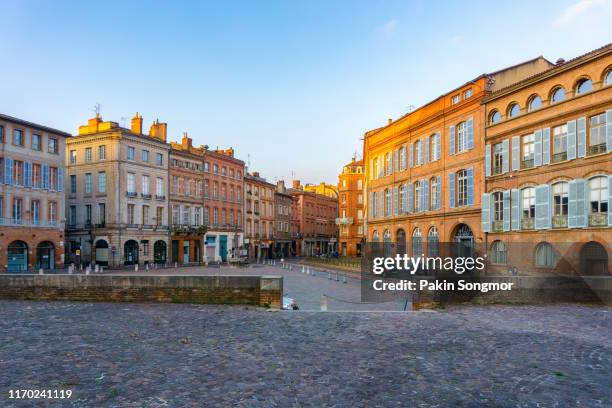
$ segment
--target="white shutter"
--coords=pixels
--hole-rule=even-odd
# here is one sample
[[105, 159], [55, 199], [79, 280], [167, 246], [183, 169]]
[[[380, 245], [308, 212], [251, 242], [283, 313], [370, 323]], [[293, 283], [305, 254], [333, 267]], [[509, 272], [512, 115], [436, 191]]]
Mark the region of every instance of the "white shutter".
[[586, 157], [586, 118], [582, 117], [577, 120], [577, 157]]
[[455, 142], [456, 138], [455, 131], [455, 126], [450, 126], [449, 129], [449, 153], [450, 155], [454, 155], [455, 153]]
[[538, 167], [542, 165], [542, 130], [538, 130], [534, 132], [534, 167]]
[[509, 171], [509, 141], [510, 140], [506, 139], [502, 142], [502, 173], [508, 173]]
[[572, 160], [576, 158], [576, 121], [575, 120], [567, 122], [567, 159]]
[[503, 231], [510, 231], [510, 224], [511, 216], [510, 218], [511, 208], [510, 192], [511, 191], [507, 190], [503, 192]]
[[486, 177], [490, 177], [492, 172], [491, 171], [491, 148], [492, 148], [491, 144], [486, 144], [485, 147], [485, 175]]
[[517, 189], [511, 189], [511, 228], [514, 232], [520, 230], [520, 191]]
[[606, 123], [605, 130], [606, 138], [605, 138], [607, 146], [607, 152], [612, 152], [612, 109], [606, 111]]
[[515, 136], [513, 137], [512, 138], [512, 170], [515, 171], [520, 169], [520, 138], [519, 136]]
[[485, 192], [482, 196], [482, 208], [481, 212], [482, 232], [491, 232], [491, 227], [492, 219], [491, 212], [492, 214], [491, 207], [491, 194]]
[[587, 196], [586, 180], [579, 179], [569, 181], [568, 210], [568, 226], [571, 228], [579, 228], [586, 227], [587, 223], [587, 217], [586, 194]]
[[546, 165], [550, 164], [550, 128], [544, 128], [542, 131], [542, 165]]
[[550, 229], [551, 227], [550, 195], [550, 185], [540, 185], [535, 188], [536, 199], [535, 214], [535, 229]]

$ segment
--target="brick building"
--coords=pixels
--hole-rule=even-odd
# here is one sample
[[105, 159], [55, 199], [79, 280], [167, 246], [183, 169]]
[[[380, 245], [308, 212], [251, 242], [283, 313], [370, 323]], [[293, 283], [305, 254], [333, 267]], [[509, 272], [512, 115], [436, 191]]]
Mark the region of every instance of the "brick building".
[[480, 225], [480, 198], [484, 188], [484, 108], [481, 104], [482, 98], [491, 92], [546, 69], [552, 64], [540, 57], [494, 73], [482, 75], [444, 94], [427, 104], [407, 114], [395, 122], [390, 120], [386, 126], [366, 133], [364, 139], [364, 162], [366, 166], [367, 190], [367, 239], [371, 242], [397, 242], [397, 251], [410, 253], [422, 251], [422, 242], [458, 242], [468, 246], [483, 240]]
[[288, 192], [284, 182], [281, 179], [277, 184], [274, 194], [274, 247], [274, 256], [277, 258], [286, 258], [295, 254], [292, 250], [291, 230], [292, 218], [292, 209], [293, 201], [292, 197]]
[[257, 172], [245, 175], [244, 179], [245, 189], [245, 222], [246, 228], [245, 235], [248, 242], [248, 257], [251, 259], [268, 259], [273, 257], [274, 247], [274, 221], [275, 185], [268, 182]]
[[64, 260], [64, 171], [65, 139], [71, 135], [67, 133], [0, 113], [0, 270], [21, 271], [36, 269], [52, 269], [64, 267]]
[[203, 262], [203, 245], [206, 228], [204, 218], [204, 148], [193, 147], [191, 138], [185, 133], [182, 138], [181, 143], [170, 142], [169, 163], [169, 203], [171, 215], [171, 253], [170, 258], [171, 262], [183, 265]]
[[566, 62], [562, 60], [543, 72], [498, 90], [484, 99], [486, 123], [486, 152], [485, 156], [486, 192], [483, 196], [482, 228], [489, 251], [489, 269], [496, 273], [535, 273], [596, 274], [609, 273], [612, 236], [612, 213], [609, 207], [612, 197], [612, 45], [608, 45]]
[[342, 256], [361, 256], [362, 243], [363, 237], [364, 206], [364, 165], [362, 160], [357, 161], [354, 157], [351, 162], [344, 166], [342, 172], [339, 176], [338, 188], [339, 194], [339, 216], [336, 220], [339, 230], [339, 251]]

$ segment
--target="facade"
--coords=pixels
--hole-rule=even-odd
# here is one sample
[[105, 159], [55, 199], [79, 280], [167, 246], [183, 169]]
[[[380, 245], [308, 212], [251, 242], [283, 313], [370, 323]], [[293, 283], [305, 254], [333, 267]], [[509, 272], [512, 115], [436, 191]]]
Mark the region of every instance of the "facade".
[[244, 181], [245, 187], [245, 213], [246, 235], [248, 247], [248, 255], [250, 259], [269, 259], [273, 257], [274, 253], [274, 228], [275, 214], [274, 210], [275, 198], [275, 191], [276, 187], [262, 178], [258, 172], [245, 175]]
[[295, 200], [293, 210], [299, 226], [298, 233], [298, 242], [295, 248], [299, 248], [299, 254], [303, 256], [316, 256], [325, 254], [329, 254], [337, 250], [337, 229], [335, 224], [335, 220], [338, 216], [338, 199], [309, 191], [305, 191], [301, 185], [299, 180], [294, 180], [292, 188], [288, 190]]
[[206, 229], [204, 218], [204, 148], [193, 148], [191, 139], [185, 133], [180, 143], [170, 143], [169, 162], [169, 192], [171, 244], [170, 261], [179, 265], [198, 264], [203, 261], [203, 246]]
[[277, 184], [274, 194], [274, 256], [277, 258], [286, 258], [294, 255], [295, 253], [292, 248], [291, 230], [292, 220], [292, 211], [293, 201], [292, 197], [288, 192], [284, 182], [281, 179]]
[[157, 121], [152, 124], [148, 135], [142, 133], [142, 117], [137, 114], [132, 120], [130, 129], [120, 127], [117, 123], [103, 120], [98, 116], [89, 120], [87, 125], [80, 126], [78, 135], [67, 139], [65, 164], [67, 253], [68, 261], [77, 264], [94, 264], [114, 266], [153, 263], [166, 264], [169, 238], [168, 221], [168, 199], [166, 190], [168, 183], [168, 155], [169, 147], [166, 143], [167, 124]]
[[65, 205], [63, 175], [64, 169], [65, 141], [70, 134], [23, 120], [0, 114], [0, 270], [21, 271], [36, 269], [47, 270], [64, 267], [64, 214], [63, 209]]
[[327, 196], [333, 198], [338, 198], [338, 190], [336, 186], [322, 182], [316, 185], [312, 184], [307, 184], [303, 186], [303, 190], [309, 192], [315, 193], [321, 195]]
[[342, 172], [339, 176], [338, 188], [339, 194], [339, 216], [336, 220], [339, 230], [339, 253], [343, 256], [361, 256], [362, 242], [364, 235], [364, 169], [365, 167], [362, 160], [357, 161], [354, 157], [351, 162], [344, 166]]
[[482, 228], [489, 253], [489, 269], [496, 273], [516, 273], [605, 274], [611, 272], [612, 213], [609, 208], [612, 197], [612, 44], [567, 62], [561, 61], [541, 73], [494, 92], [484, 99], [486, 123], [486, 148], [485, 159], [486, 191], [483, 195]]
[[230, 148], [225, 150], [210, 150], [204, 145], [204, 220], [207, 226], [207, 230], [204, 243], [205, 247], [204, 256], [206, 262], [227, 262], [230, 258], [239, 256], [243, 243], [244, 236], [243, 229], [243, 220], [244, 162], [234, 157], [234, 150]]
[[484, 188], [484, 107], [481, 103], [483, 97], [495, 90], [546, 69], [552, 65], [541, 56], [533, 60], [491, 74], [483, 75], [441, 96], [395, 121], [389, 120], [388, 126], [365, 133], [364, 142], [364, 162], [366, 166], [367, 189], [367, 241], [372, 242], [396, 242], [398, 252], [403, 253], [421, 252], [421, 242], [457, 242], [469, 246], [484, 240], [480, 227], [480, 198]]

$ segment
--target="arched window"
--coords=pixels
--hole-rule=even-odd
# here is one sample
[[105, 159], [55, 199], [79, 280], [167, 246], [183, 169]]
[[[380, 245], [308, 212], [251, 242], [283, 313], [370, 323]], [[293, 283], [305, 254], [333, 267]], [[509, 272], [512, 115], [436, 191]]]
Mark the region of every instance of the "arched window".
[[589, 147], [588, 154], [592, 155], [595, 154], [604, 153], [607, 151], [606, 140], [606, 113], [605, 112], [589, 117]]
[[468, 181], [467, 170], [461, 170], [456, 173], [457, 183], [457, 206], [466, 206], [468, 203]]
[[512, 118], [518, 116], [520, 113], [520, 106], [516, 103], [512, 103], [509, 107], [507, 113], [508, 118]]
[[400, 147], [399, 152], [399, 169], [401, 170], [405, 170], [406, 168], [406, 146], [404, 145]]
[[612, 69], [610, 69], [606, 74], [604, 78], [604, 85], [612, 85]]
[[[553, 226], [563, 227], [567, 227], [568, 203], [568, 182], [559, 182], [552, 185], [553, 205]], [[559, 219], [555, 219], [556, 216]]]
[[391, 216], [392, 211], [391, 210], [392, 206], [391, 195], [391, 188], [390, 190], [389, 188], [385, 190], [385, 216]]
[[423, 155], [423, 145], [421, 140], [417, 140], [414, 145], [415, 147], [415, 165], [418, 166], [424, 164], [422, 163]]
[[414, 257], [421, 256], [422, 252], [422, 236], [420, 228], [419, 229], [418, 227], [414, 229], [412, 236], [412, 246], [413, 254], [412, 254]]
[[384, 231], [383, 238], [385, 242], [390, 242], [391, 240], [391, 234], [390, 230], [387, 229]]
[[430, 207], [433, 211], [434, 210], [438, 209], [439, 205], [438, 200], [438, 192], [440, 187], [438, 184], [438, 178], [435, 176], [430, 179]]
[[391, 242], [391, 234], [390, 230], [386, 229], [383, 234], [383, 239], [384, 253], [386, 257], [391, 256], [391, 251], [392, 247]]
[[602, 176], [598, 176], [589, 180], [589, 190], [590, 212], [593, 214], [606, 213], [607, 215], [608, 209], [608, 181], [607, 177]]
[[422, 188], [422, 184], [419, 180], [414, 183], [414, 212], [418, 212], [422, 210], [421, 208], [422, 196], [423, 193]]
[[530, 112], [535, 110], [541, 107], [542, 103], [541, 97], [538, 95], [533, 95], [530, 99], [528, 103], [528, 111]]
[[385, 175], [390, 175], [392, 170], [392, 166], [391, 157], [392, 157], [390, 153], [386, 153], [385, 156]]
[[437, 228], [434, 226], [429, 229], [428, 236], [428, 252], [429, 256], [439, 256], [439, 234]]
[[556, 254], [551, 244], [547, 242], [542, 242], [536, 247], [535, 256], [535, 262], [536, 266], [540, 267], [544, 267], [551, 268], [555, 266], [556, 262]]
[[379, 240], [379, 234], [377, 230], [374, 230], [372, 236], [372, 242], [378, 242]]
[[400, 184], [398, 189], [399, 195], [398, 199], [399, 209], [399, 213], [403, 215], [406, 211], [405, 205], [405, 195], [406, 189], [405, 184]]
[[586, 78], [581, 78], [577, 83], [575, 89], [575, 93], [576, 95], [588, 92], [592, 90], [592, 82], [590, 79]]
[[494, 264], [500, 264], [502, 265], [507, 263], [507, 251], [504, 243], [499, 240], [495, 240], [491, 246], [491, 262]]
[[398, 229], [396, 235], [397, 254], [405, 254], [406, 252], [406, 235], [404, 230], [402, 229]]
[[551, 103], [556, 103], [561, 101], [565, 99], [565, 90], [561, 87], [557, 87], [556, 89], [555, 87], [551, 93]]
[[495, 111], [492, 111], [489, 117], [489, 122], [490, 124], [494, 124], [500, 122], [501, 120], [501, 113], [497, 110], [493, 110]]
[[468, 145], [468, 142], [467, 137], [468, 139], [467, 130], [467, 126], [466, 122], [460, 122], [456, 127], [457, 149], [458, 153], [466, 150]]

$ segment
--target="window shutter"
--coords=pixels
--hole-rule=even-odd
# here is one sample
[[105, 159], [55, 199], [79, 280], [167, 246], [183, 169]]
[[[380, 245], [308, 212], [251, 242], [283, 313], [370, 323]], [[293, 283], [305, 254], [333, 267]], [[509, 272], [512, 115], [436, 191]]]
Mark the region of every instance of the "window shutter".
[[515, 136], [513, 137], [512, 138], [512, 171], [516, 171], [520, 169], [520, 138], [519, 136]]
[[536, 199], [535, 214], [535, 229], [551, 229], [550, 195], [550, 185], [540, 185], [535, 188]]
[[31, 170], [32, 166], [31, 162], [26, 161], [24, 164], [24, 186], [27, 187], [31, 187], [32, 182], [31, 177], [32, 173]]
[[391, 216], [392, 214], [393, 194], [393, 190], [392, 187], [389, 191], [389, 196], [387, 197], [386, 208], [386, 214], [387, 216]]
[[579, 179], [569, 181], [568, 213], [568, 226], [571, 228], [579, 228], [586, 227], [587, 223], [587, 214], [586, 197], [587, 191], [586, 184], [586, 180]]
[[397, 216], [398, 214], [399, 209], [398, 202], [398, 188], [396, 185], [393, 190], [394, 198], [394, 215]]
[[430, 141], [431, 137], [426, 137], [424, 140], [424, 144], [425, 144], [424, 148], [425, 152], [425, 161], [423, 162], [428, 163], [430, 160], [430, 154], [429, 149]]
[[576, 121], [575, 120], [567, 122], [567, 156], [568, 160], [572, 160], [576, 158]]
[[467, 168], [467, 205], [473, 205], [474, 203], [474, 183], [473, 172], [473, 168], [469, 168], [468, 170]]
[[449, 129], [449, 153], [450, 155], [454, 155], [455, 153], [455, 126], [450, 126]]
[[535, 148], [534, 157], [534, 167], [538, 167], [542, 165], [542, 130], [538, 130], [534, 132], [534, 150]]
[[612, 210], [610, 207], [612, 204], [612, 175], [609, 175], [608, 178], [608, 226], [612, 226]]
[[507, 139], [502, 141], [502, 173], [508, 173], [509, 171], [509, 140]]
[[512, 189], [510, 193], [511, 193], [511, 228], [514, 232], [520, 230], [520, 191], [517, 189]]
[[408, 183], [407, 186], [407, 192], [408, 190], [407, 199], [407, 211], [410, 213], [412, 213], [413, 209], [413, 187], [412, 183]]
[[408, 207], [408, 183], [404, 183], [404, 187], [403, 204], [403, 213], [406, 214], [409, 212]]
[[474, 147], [474, 133], [473, 118], [469, 118], [467, 121], [467, 148], [469, 149], [473, 149]]
[[503, 231], [510, 231], [510, 222], [511, 216], [510, 218], [511, 207], [510, 192], [511, 191], [507, 190], [503, 192]]
[[482, 196], [482, 208], [481, 212], [482, 232], [491, 232], [491, 194], [485, 192]]
[[544, 128], [542, 131], [542, 165], [546, 165], [550, 164], [550, 128]]
[[58, 168], [58, 191], [61, 192], [63, 191], [64, 187], [64, 183], [63, 168], [59, 167], [61, 168]]
[[437, 184], [438, 187], [436, 193], [436, 207], [435, 209], [439, 210], [441, 207], [441, 178], [440, 176], [436, 176]]
[[429, 182], [427, 179], [423, 180], [424, 191], [423, 198], [423, 206], [422, 204], [423, 211], [428, 211], [429, 209]]
[[399, 169], [399, 149], [395, 149], [394, 152], [394, 172], [397, 173], [398, 173]]
[[606, 111], [606, 124], [605, 128], [606, 138], [605, 138], [607, 146], [607, 152], [612, 152], [612, 109]]
[[369, 194], [369, 214], [372, 219], [374, 216], [374, 199], [373, 195], [374, 195], [371, 191]]
[[414, 166], [414, 145], [411, 143], [409, 147], [409, 166], [412, 167]]
[[577, 120], [577, 157], [586, 157], [586, 118], [582, 117]]
[[10, 157], [6, 157], [5, 160], [5, 167], [4, 180], [5, 184], [12, 184], [13, 165], [13, 161]]
[[49, 187], [49, 167], [48, 165], [44, 165], [42, 166], [43, 172], [43, 181], [42, 179], [43, 187], [41, 188], [45, 189], [48, 189]]
[[449, 178], [449, 207], [454, 209], [455, 205], [455, 173], [450, 173], [448, 174]]
[[485, 175], [486, 177], [490, 177], [492, 172], [491, 171], [491, 148], [492, 148], [491, 144], [486, 144], [485, 147]]
[[419, 153], [419, 162], [421, 165], [424, 164], [424, 149], [425, 149], [424, 145], [424, 141], [425, 140], [421, 139], [421, 147]]

